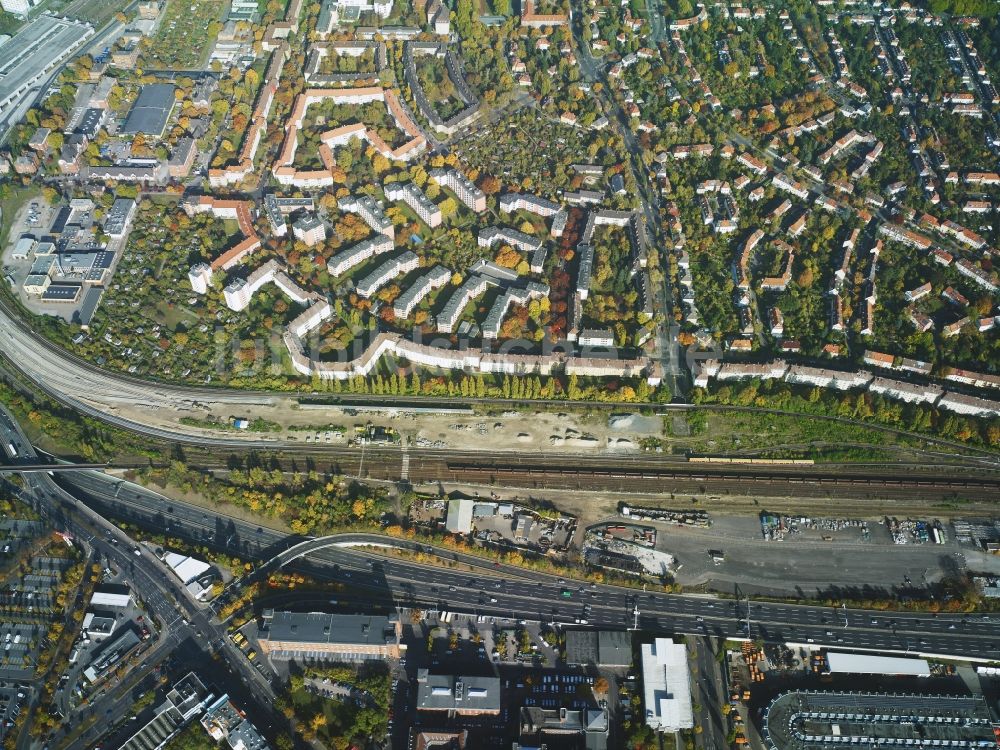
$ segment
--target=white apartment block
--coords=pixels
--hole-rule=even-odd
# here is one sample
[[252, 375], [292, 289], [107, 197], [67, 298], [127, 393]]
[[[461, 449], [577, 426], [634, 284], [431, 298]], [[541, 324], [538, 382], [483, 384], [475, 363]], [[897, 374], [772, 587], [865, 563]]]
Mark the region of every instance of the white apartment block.
[[549, 291], [549, 286], [536, 282], [529, 282], [525, 288], [509, 288], [495, 301], [482, 326], [482, 334], [484, 339], [497, 339], [503, 319], [512, 304], [523, 304], [530, 299], [536, 299], [547, 295]]
[[412, 183], [396, 183], [388, 183], [383, 189], [387, 200], [395, 202], [403, 202], [414, 211], [421, 220], [431, 228], [439, 226], [442, 221], [442, 215], [439, 207], [431, 201], [419, 187]]
[[298, 219], [293, 223], [292, 228], [293, 234], [296, 239], [308, 246], [312, 246], [324, 241], [326, 238], [326, 228], [324, 223], [315, 215], [309, 214]]
[[461, 202], [474, 212], [480, 213], [486, 210], [486, 195], [474, 183], [463, 174], [454, 169], [447, 169], [441, 168], [431, 170], [428, 175], [440, 185], [452, 191]]
[[937, 402], [944, 393], [944, 389], [938, 386], [927, 384], [917, 384], [880, 377], [875, 377], [871, 382], [868, 387], [871, 392], [909, 403], [924, 403], [933, 404]]
[[483, 294], [489, 286], [496, 286], [496, 281], [486, 276], [474, 275], [468, 278], [458, 289], [454, 291], [441, 312], [437, 317], [437, 331], [445, 333], [452, 332], [467, 304], [473, 299]]
[[350, 196], [342, 198], [338, 201], [338, 208], [345, 212], [357, 213], [372, 230], [393, 239], [395, 236], [393, 223], [386, 217], [382, 205], [368, 195]]
[[436, 265], [417, 278], [410, 287], [399, 295], [394, 303], [393, 310], [397, 319], [404, 319], [409, 317], [415, 307], [432, 291], [445, 285], [451, 278], [451, 271], [444, 266]]
[[278, 262], [272, 259], [256, 269], [245, 279], [235, 278], [224, 290], [224, 296], [227, 306], [234, 311], [241, 311], [248, 306], [254, 294], [264, 285], [273, 281], [276, 274], [281, 268]]
[[384, 235], [377, 235], [361, 242], [335, 255], [328, 261], [327, 268], [331, 276], [339, 277], [358, 264], [374, 256], [390, 251], [395, 247], [392, 239]]
[[506, 243], [525, 253], [535, 253], [542, 245], [541, 241], [520, 231], [509, 228], [491, 226], [480, 230], [477, 237], [477, 243], [479, 247], [489, 247], [498, 242]]
[[202, 262], [192, 266], [189, 271], [189, 281], [194, 292], [201, 295], [206, 294], [212, 278], [213, 274], [210, 264]]
[[356, 290], [359, 295], [365, 298], [369, 298], [373, 295], [384, 285], [389, 281], [399, 275], [407, 273], [419, 267], [419, 258], [412, 251], [406, 251], [397, 257], [386, 260], [362, 279], [357, 285]]
[[523, 210], [537, 215], [544, 218], [552, 217], [553, 221], [550, 231], [551, 236], [556, 237], [561, 236], [565, 228], [568, 217], [567, 213], [563, 210], [560, 204], [538, 196], [515, 193], [505, 193], [500, 198], [499, 202], [500, 210], [506, 213], [512, 213], [518, 210]]
[[578, 344], [582, 347], [612, 347], [614, 344], [614, 335], [611, 330], [597, 329], [583, 329], [580, 333], [578, 339]]

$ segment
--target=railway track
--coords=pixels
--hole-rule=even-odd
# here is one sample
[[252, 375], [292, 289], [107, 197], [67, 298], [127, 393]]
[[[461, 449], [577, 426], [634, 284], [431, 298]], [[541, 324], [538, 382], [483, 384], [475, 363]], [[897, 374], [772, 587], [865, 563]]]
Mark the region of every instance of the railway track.
[[456, 482], [541, 490], [611, 491], [625, 493], [715, 495], [759, 497], [792, 498], [799, 504], [806, 498], [860, 502], [868, 512], [906, 512], [930, 506], [946, 507], [960, 503], [964, 511], [988, 511], [1000, 497], [1000, 479], [978, 479], [961, 477], [854, 474], [847, 472], [806, 475], [801, 473], [768, 471], [725, 471], [709, 472], [698, 466], [695, 471], [669, 468], [653, 469], [646, 467], [612, 468], [591, 465], [549, 466], [465, 462], [450, 459], [445, 476]]

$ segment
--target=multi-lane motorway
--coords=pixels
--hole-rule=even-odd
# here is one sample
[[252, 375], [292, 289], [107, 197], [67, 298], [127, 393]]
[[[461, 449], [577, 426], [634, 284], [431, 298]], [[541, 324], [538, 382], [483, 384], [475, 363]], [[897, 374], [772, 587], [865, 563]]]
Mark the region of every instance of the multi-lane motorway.
[[[596, 586], [522, 570], [520, 578], [505, 569], [494, 577], [394, 559], [358, 547], [331, 547], [328, 540], [317, 540], [314, 549], [295, 563], [308, 565], [313, 572], [369, 589], [372, 595], [399, 604], [439, 607], [453, 611], [516, 619], [532, 619], [574, 625], [581, 619], [591, 626], [629, 627], [639, 609], [639, 626], [644, 629], [732, 637], [747, 637], [758, 638], [854, 648], [1000, 659], [1000, 617], [847, 610], [813, 606], [727, 600], [698, 596], [670, 595], [611, 586]], [[83, 472], [58, 479], [67, 489], [105, 516], [116, 517], [260, 560], [270, 559], [292, 544], [285, 533], [207, 509], [170, 500], [137, 486], [97, 472]], [[341, 542], [358, 544], [360, 535], [345, 535]], [[387, 542], [385, 538], [372, 537], [373, 541]]]
[[[126, 684], [111, 687], [79, 711], [78, 720], [117, 716], [131, 705], [128, 688], [136, 684], [184, 642], [208, 654], [217, 653], [226, 660], [230, 669], [267, 706], [272, 705], [275, 695], [271, 682], [257, 671], [226, 635], [224, 626], [213, 619], [213, 613], [190, 598], [188, 592], [157, 557], [129, 537], [111, 522], [61, 487], [46, 472], [25, 474], [26, 498], [34, 502], [35, 509], [49, 519], [57, 529], [67, 532], [91, 549], [96, 557], [111, 563], [124, 574], [131, 587], [157, 621], [161, 635], [156, 644], [144, 654], [142, 666], [131, 668]], [[12, 445], [18, 456], [38, 460], [34, 450], [10, 414], [0, 406], [0, 438], [6, 451]], [[85, 733], [66, 745], [66, 750], [79, 750], [88, 745], [89, 733]]]

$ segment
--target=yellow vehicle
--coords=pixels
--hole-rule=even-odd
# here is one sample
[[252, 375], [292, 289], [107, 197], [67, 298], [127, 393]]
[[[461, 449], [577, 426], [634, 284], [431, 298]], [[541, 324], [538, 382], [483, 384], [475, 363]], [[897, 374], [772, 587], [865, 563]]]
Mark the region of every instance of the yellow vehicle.
[[247, 653], [247, 658], [251, 661], [255, 660], [256, 655], [256, 651], [255, 650], [251, 650]]
[[245, 636], [240, 632], [236, 632], [232, 637], [233, 642], [238, 645], [242, 645], [245, 641]]

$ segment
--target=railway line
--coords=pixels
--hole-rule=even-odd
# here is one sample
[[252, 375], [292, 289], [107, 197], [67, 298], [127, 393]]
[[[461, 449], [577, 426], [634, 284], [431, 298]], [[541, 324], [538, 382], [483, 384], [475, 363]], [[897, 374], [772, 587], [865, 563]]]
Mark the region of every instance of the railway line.
[[[628, 456], [572, 455], [543, 456], [501, 451], [453, 451], [391, 447], [300, 446], [290, 449], [241, 451], [201, 448], [185, 449], [184, 458], [190, 466], [221, 473], [235, 467], [261, 466], [289, 471], [318, 470], [369, 480], [395, 482], [406, 481], [415, 486], [440, 482], [462, 485], [483, 485], [531, 491], [563, 490], [625, 492], [640, 494], [759, 495], [774, 497], [885, 501], [885, 512], [906, 512], [902, 509], [925, 507], [930, 503], [961, 500], [965, 510], [989, 511], [988, 504], [1000, 499], [1000, 472], [941, 465], [918, 468], [907, 465], [760, 465], [687, 462], [684, 457], [641, 454]], [[404, 477], [404, 454], [408, 468]]]
[[[31, 327], [20, 311], [0, 297], [0, 328], [4, 333], [3, 355], [10, 366], [48, 395], [63, 404], [109, 424], [149, 437], [185, 446], [216, 445], [284, 448], [295, 444], [275, 437], [250, 438], [210, 436], [180, 425], [167, 427], [157, 426], [140, 417], [124, 416], [115, 412], [123, 406], [198, 412], [206, 404], [227, 405], [244, 409], [290, 400], [338, 408], [458, 411], [518, 409], [583, 409], [604, 413], [620, 412], [622, 404], [560, 400], [533, 400], [470, 398], [433, 398], [355, 394], [326, 394], [306, 390], [272, 391], [234, 389], [222, 386], [193, 386], [137, 377], [102, 369], [52, 342]], [[660, 415], [689, 411], [748, 412], [863, 426], [867, 431], [919, 439], [925, 447], [936, 446], [956, 451], [973, 466], [1000, 467], [996, 452], [937, 437], [919, 435], [887, 426], [827, 415], [810, 415], [778, 409], [740, 406], [677, 404], [645, 404], [643, 408]]]

